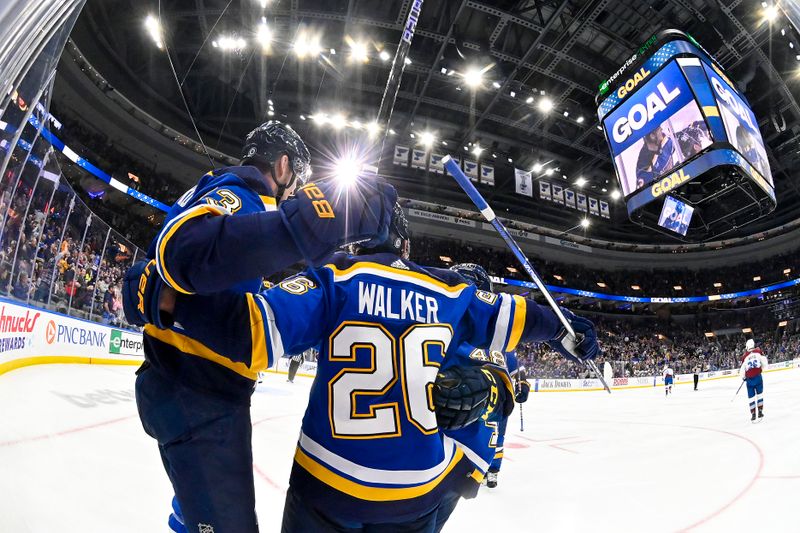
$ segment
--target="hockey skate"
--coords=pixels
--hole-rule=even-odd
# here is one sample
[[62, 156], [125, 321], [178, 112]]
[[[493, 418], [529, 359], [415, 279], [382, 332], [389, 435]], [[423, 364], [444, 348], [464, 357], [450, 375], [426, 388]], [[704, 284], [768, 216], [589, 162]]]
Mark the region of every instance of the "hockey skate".
[[494, 470], [488, 470], [486, 477], [486, 483], [487, 487], [491, 488], [495, 488], [497, 485], [498, 471]]

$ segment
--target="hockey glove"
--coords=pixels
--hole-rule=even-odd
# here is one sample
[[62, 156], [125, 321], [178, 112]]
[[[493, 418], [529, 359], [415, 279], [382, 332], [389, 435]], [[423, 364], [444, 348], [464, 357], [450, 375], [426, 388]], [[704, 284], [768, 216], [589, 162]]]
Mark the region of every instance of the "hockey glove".
[[308, 184], [298, 189], [293, 197], [279, 205], [283, 221], [301, 253], [311, 267], [321, 266], [323, 260], [341, 246], [358, 243], [380, 243], [387, 239], [397, 194], [394, 188], [381, 178], [371, 179], [359, 179], [346, 186], [335, 180], [327, 180]]
[[528, 399], [529, 394], [530, 390], [530, 383], [524, 380], [523, 380], [516, 383], [515, 388], [515, 403], [525, 403]]
[[468, 366], [454, 366], [439, 372], [433, 387], [432, 397], [439, 428], [443, 430], [455, 430], [460, 429], [474, 422], [484, 416], [490, 415], [500, 407], [505, 417], [513, 408], [513, 402], [508, 402], [505, 388], [488, 367]]
[[577, 336], [576, 340], [562, 327], [555, 338], [546, 342], [550, 347], [558, 352], [567, 359], [580, 363], [592, 359], [598, 355], [599, 349], [595, 328], [593, 323], [589, 320], [583, 317], [578, 316], [566, 309], [562, 308], [566, 318], [571, 324]]
[[144, 260], [136, 263], [129, 268], [124, 277], [122, 288], [123, 309], [127, 322], [140, 327], [146, 324], [152, 324], [159, 328], [164, 329], [171, 326], [173, 322], [171, 315], [159, 311], [159, 306], [161, 294], [166, 285], [156, 270], [155, 260]]

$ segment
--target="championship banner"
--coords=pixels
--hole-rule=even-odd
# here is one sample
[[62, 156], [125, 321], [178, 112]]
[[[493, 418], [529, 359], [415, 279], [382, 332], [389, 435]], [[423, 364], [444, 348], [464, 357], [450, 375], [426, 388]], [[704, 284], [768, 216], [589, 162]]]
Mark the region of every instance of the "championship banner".
[[404, 166], [408, 166], [409, 148], [405, 146], [396, 145], [394, 150], [393, 163], [396, 165]]
[[576, 195], [577, 205], [577, 210], [578, 210], [585, 213], [587, 210], [587, 198], [585, 194], [581, 193], [577, 193]]
[[427, 154], [426, 150], [412, 149], [411, 167], [417, 169], [425, 169], [427, 165]]
[[551, 200], [551, 186], [549, 182], [539, 181], [539, 193], [541, 199]]
[[[515, 176], [515, 190], [517, 194], [525, 195], [531, 197], [532, 197], [532, 180], [531, 173], [518, 168], [514, 168]], [[549, 194], [549, 188], [548, 190], [548, 196]]]
[[439, 174], [444, 174], [444, 169], [442, 161], [443, 157], [444, 159], [444, 154], [432, 153], [430, 158], [429, 171]]
[[589, 210], [590, 214], [597, 216], [599, 216], [599, 204], [598, 199], [591, 197], [588, 198], [589, 204]]
[[575, 209], [576, 207], [576, 201], [575, 192], [569, 189], [565, 189], [564, 192], [565, 205], [570, 208]]
[[465, 159], [464, 161], [463, 168], [465, 175], [473, 182], [477, 183], [479, 179], [478, 176], [478, 164], [476, 160]]
[[599, 203], [600, 209], [600, 215], [604, 218], [610, 219], [610, 213], [609, 204], [606, 202], [601, 200]]
[[564, 188], [560, 185], [552, 184], [552, 192], [553, 202], [558, 203], [556, 204], [564, 205], [564, 196], [563, 192]]
[[490, 165], [481, 164], [481, 183], [491, 186], [495, 186], [495, 172], [494, 167]]

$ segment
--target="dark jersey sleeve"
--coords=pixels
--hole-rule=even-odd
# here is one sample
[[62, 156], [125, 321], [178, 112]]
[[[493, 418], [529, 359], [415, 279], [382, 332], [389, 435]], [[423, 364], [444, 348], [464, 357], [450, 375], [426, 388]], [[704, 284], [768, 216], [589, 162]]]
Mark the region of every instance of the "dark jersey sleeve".
[[174, 289], [185, 294], [216, 292], [230, 288], [241, 282], [271, 275], [303, 259], [277, 211], [264, 211], [264, 201], [253, 192], [241, 187], [225, 187], [216, 189], [193, 201], [193, 205], [169, 221], [162, 229], [155, 244], [154, 254], [159, 275]]

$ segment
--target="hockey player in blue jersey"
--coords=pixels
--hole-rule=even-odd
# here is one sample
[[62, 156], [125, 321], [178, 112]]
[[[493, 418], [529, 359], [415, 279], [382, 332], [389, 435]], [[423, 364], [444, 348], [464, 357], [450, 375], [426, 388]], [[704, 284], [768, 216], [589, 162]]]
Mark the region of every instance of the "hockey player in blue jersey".
[[[509, 376], [514, 388], [514, 401], [519, 404], [527, 401], [530, 385], [520, 373], [515, 352], [503, 354], [493, 353], [486, 355], [484, 351], [466, 347], [467, 350], [472, 350], [470, 356], [474, 359], [489, 361], [502, 357], [502, 363], [509, 372]], [[484, 422], [493, 432], [492, 441], [494, 445], [493, 453], [489, 459], [488, 470], [484, 467], [486, 486], [494, 489], [497, 485], [497, 479], [504, 454], [504, 439], [509, 416], [503, 416], [496, 422]], [[479, 290], [493, 292], [494, 288], [490, 276], [480, 265], [469, 263], [454, 265], [451, 269], [459, 274]]]
[[[216, 325], [239, 318], [213, 306], [190, 306], [203, 320], [188, 320], [179, 328], [159, 307], [160, 293], [167, 288], [183, 295], [208, 294], [227, 289], [240, 294], [260, 291], [263, 278], [303, 260], [313, 266], [343, 244], [386, 236], [397, 192], [383, 182], [362, 183], [342, 196], [325, 185], [308, 184], [294, 198], [289, 196], [310, 174], [310, 154], [300, 137], [288, 126], [271, 120], [250, 133], [246, 138], [241, 166], [211, 170], [172, 206], [159, 233], [147, 252], [147, 260], [136, 264], [126, 275], [123, 303], [128, 322], [144, 326], [145, 362], [137, 372], [136, 389], [137, 408], [145, 431], [158, 442], [162, 462], [172, 484], [188, 530], [246, 533], [257, 531], [253, 478], [249, 403], [259, 371], [267, 368], [267, 353], [213, 344], [203, 321]], [[359, 209], [346, 209], [348, 201]]]
[[[449, 350], [464, 343], [492, 351], [509, 352], [521, 341], [546, 340], [572, 357], [586, 359], [597, 354], [596, 334], [588, 320], [573, 323], [582, 336], [577, 344], [567, 337], [556, 315], [550, 309], [519, 297], [477, 291], [452, 271], [419, 267], [407, 259], [408, 242], [402, 210], [397, 206], [388, 240], [378, 245], [361, 245], [358, 255], [336, 254], [327, 265], [295, 276], [262, 293], [241, 295], [231, 292], [202, 296], [179, 295], [166, 307], [179, 325], [205, 331], [204, 344], [215, 353], [250, 353], [271, 363], [284, 353], [294, 353], [320, 345], [318, 369], [303, 422], [287, 494], [282, 530], [287, 533], [317, 531], [439, 531], [464, 490], [472, 490], [474, 469], [469, 453], [441, 430], [456, 429], [487, 412], [500, 412], [507, 403], [506, 388], [500, 373], [464, 364], [445, 370], [445, 359], [458, 356]], [[220, 322], [195, 312], [196, 307], [218, 309], [230, 318]], [[164, 296], [177, 294], [165, 289]]]

